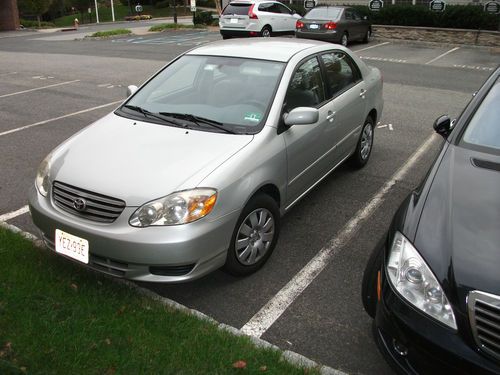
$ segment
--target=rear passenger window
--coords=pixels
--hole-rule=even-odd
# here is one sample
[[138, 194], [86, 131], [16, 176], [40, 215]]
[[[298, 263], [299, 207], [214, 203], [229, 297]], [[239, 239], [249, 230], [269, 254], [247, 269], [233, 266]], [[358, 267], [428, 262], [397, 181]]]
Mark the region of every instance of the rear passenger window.
[[332, 52], [321, 55], [321, 58], [325, 68], [328, 98], [336, 97], [335, 96], [360, 80], [360, 74], [351, 58], [342, 52]]
[[260, 5], [259, 3], [258, 9], [259, 11], [268, 12], [272, 12], [271, 7], [272, 9], [273, 3], [261, 3]]
[[325, 95], [319, 62], [316, 57], [314, 57], [301, 64], [294, 74], [290, 83], [285, 99], [285, 112], [288, 112], [297, 107], [318, 107], [321, 103], [325, 101]]

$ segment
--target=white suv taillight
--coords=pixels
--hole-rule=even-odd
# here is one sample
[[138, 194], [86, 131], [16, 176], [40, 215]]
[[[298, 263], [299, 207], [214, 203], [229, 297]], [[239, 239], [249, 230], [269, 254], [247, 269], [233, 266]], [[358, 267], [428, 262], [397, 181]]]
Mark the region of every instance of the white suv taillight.
[[257, 15], [253, 12], [253, 11], [255, 4], [252, 4], [250, 8], [249, 7], [248, 15], [250, 19], [258, 19]]

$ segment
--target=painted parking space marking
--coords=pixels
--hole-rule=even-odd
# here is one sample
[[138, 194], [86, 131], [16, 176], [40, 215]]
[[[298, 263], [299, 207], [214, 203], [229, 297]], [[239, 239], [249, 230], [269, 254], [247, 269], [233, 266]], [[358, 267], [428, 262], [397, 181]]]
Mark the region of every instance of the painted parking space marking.
[[14, 75], [19, 73], [17, 72], [6, 72], [4, 73], [0, 73], [0, 76]]
[[477, 66], [465, 65], [454, 64], [453, 67], [455, 68], [468, 69], [475, 70], [492, 71], [496, 69], [492, 67], [481, 66]]
[[43, 76], [33, 76], [32, 79], [47, 80], [47, 79], [51, 80], [49, 79], [53, 79], [56, 77], [50, 76], [45, 76], [41, 75]]
[[28, 205], [26, 205], [14, 211], [1, 215], [0, 216], [0, 222], [4, 222], [12, 219], [27, 213], [28, 211], [29, 213], [29, 209]]
[[241, 328], [242, 332], [248, 335], [256, 337], [261, 337], [316, 278], [330, 262], [352, 238], [356, 234], [360, 227], [379, 207], [384, 201], [386, 196], [397, 182], [403, 180], [411, 169], [415, 166], [421, 156], [425, 154], [439, 136], [432, 134], [410, 157], [382, 187], [373, 197], [368, 204], [357, 212], [342, 229], [337, 236], [332, 239], [299, 272], [270, 300]]
[[456, 47], [440, 55], [425, 63], [425, 65], [428, 65], [440, 59], [445, 56], [446, 56], [451, 53], [452, 53], [457, 50], [461, 48], [460, 47]]
[[212, 33], [208, 32], [200, 32], [196, 33], [192, 33], [180, 35], [168, 36], [152, 38], [148, 38], [140, 37], [124, 39], [115, 39], [111, 42], [120, 43], [128, 43], [146, 45], [154, 45], [175, 44], [179, 46], [197, 45], [210, 42], [216, 39], [212, 39], [206, 38]]
[[403, 63], [407, 63], [407, 60], [403, 59], [386, 58], [380, 57], [363, 56], [359, 56], [360, 58], [364, 60], [381, 61], [386, 62]]
[[78, 82], [80, 82], [80, 80], [71, 80], [73, 81], [68, 81], [50, 85], [40, 87], [21, 91], [8, 94], [0, 95], [0, 98], [10, 97], [11, 96], [18, 95], [31, 92], [45, 89], [59, 86], [66, 85]]
[[123, 102], [123, 100], [119, 100], [113, 102], [94, 107], [93, 107], [75, 112], [57, 117], [24, 126], [6, 131], [0, 133], [0, 137], [21, 131], [46, 124], [52, 122], [62, 119], [85, 113], [104, 108]]
[[390, 42], [384, 42], [382, 43], [381, 43], [371, 46], [356, 50], [353, 50], [353, 52], [359, 52], [371, 49], [385, 45], [390, 44]]

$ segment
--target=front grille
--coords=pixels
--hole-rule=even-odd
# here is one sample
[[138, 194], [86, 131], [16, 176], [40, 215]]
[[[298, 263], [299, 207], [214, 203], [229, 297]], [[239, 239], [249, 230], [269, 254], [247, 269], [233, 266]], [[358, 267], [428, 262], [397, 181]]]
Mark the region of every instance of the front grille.
[[[60, 208], [79, 217], [94, 221], [105, 223], [110, 223], [114, 222], [125, 208], [125, 201], [85, 190], [66, 184], [56, 181], [53, 185], [52, 192], [54, 203]], [[78, 199], [78, 203], [84, 202], [83, 209], [77, 209], [75, 203]]]
[[93, 268], [100, 271], [119, 277], [124, 277], [129, 268], [128, 264], [120, 262], [115, 261], [108, 258], [102, 257], [92, 254], [90, 254], [89, 265]]
[[468, 297], [468, 311], [473, 334], [477, 344], [482, 351], [500, 361], [500, 296], [477, 291], [471, 291]]

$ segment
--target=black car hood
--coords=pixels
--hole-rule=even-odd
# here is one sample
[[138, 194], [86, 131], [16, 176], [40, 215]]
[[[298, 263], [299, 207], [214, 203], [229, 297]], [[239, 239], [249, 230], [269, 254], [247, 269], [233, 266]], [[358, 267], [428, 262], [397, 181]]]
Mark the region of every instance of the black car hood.
[[414, 244], [441, 283], [450, 298], [465, 312], [466, 294], [471, 290], [479, 290], [500, 295], [500, 157], [456, 146], [451, 144], [447, 149], [433, 179], [426, 182], [431, 184], [420, 219], [416, 233]]

